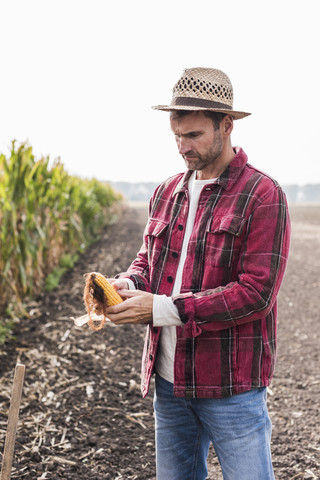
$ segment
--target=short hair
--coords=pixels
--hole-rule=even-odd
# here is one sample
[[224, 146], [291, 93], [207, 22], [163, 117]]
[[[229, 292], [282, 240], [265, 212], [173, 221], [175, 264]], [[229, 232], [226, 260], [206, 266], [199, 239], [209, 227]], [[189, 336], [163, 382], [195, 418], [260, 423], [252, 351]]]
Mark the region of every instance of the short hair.
[[[220, 124], [222, 120], [226, 115], [225, 113], [212, 111], [202, 110], [204, 111], [201, 110], [205, 117], [210, 118], [212, 121], [214, 128], [215, 131], [219, 129]], [[178, 120], [182, 118], [187, 115], [189, 115], [195, 112], [196, 111], [184, 110], [174, 110], [170, 112], [170, 116], [171, 120]]]
[[219, 112], [208, 111], [204, 111], [204, 116], [209, 118], [212, 120], [214, 128], [214, 130], [218, 130], [221, 122], [226, 115], [225, 113]]

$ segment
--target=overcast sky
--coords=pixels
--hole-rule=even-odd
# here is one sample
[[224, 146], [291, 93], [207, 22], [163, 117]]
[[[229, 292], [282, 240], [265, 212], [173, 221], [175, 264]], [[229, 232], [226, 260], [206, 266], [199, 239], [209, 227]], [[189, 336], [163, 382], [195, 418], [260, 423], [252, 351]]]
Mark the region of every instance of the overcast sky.
[[173, 174], [186, 170], [183, 160], [179, 155], [169, 126], [168, 113], [150, 110], [152, 105], [170, 103], [172, 88], [184, 69], [196, 66], [219, 68], [228, 74], [233, 84], [235, 109], [252, 112], [251, 116], [235, 122], [232, 138], [233, 144], [242, 146], [249, 156], [249, 162], [284, 184], [320, 183], [320, 156], [318, 150], [320, 98], [319, 48], [320, 44], [318, 0], [270, 0], [266, 2], [254, 0], [202, 0], [192, 1], [112, 0], [0, 0], [0, 152], [7, 154], [12, 140], [28, 141], [37, 156], [60, 157], [69, 174], [114, 181], [160, 181]]

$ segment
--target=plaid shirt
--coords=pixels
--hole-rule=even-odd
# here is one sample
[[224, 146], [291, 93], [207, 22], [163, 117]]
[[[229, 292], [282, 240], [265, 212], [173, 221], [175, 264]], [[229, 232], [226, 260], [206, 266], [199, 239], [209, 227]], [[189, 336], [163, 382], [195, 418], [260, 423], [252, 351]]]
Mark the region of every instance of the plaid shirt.
[[[285, 195], [276, 182], [247, 163], [247, 157], [243, 150], [238, 148], [232, 162], [217, 181], [204, 187], [200, 195], [193, 231], [189, 242], [187, 259], [184, 266], [181, 293], [173, 299], [184, 325], [177, 328], [177, 341], [174, 366], [174, 392], [177, 397], [219, 398], [236, 394], [269, 384], [275, 368], [276, 341], [277, 297], [288, 259], [290, 232], [290, 223]], [[188, 212], [188, 181], [192, 172], [188, 171], [170, 178], [157, 188], [150, 202], [149, 219], [145, 230], [142, 248], [124, 276], [129, 276], [134, 281], [136, 288], [170, 296], [179, 261]], [[154, 365], [161, 328], [154, 328], [151, 323], [147, 328], [142, 364], [142, 395], [147, 396]]]

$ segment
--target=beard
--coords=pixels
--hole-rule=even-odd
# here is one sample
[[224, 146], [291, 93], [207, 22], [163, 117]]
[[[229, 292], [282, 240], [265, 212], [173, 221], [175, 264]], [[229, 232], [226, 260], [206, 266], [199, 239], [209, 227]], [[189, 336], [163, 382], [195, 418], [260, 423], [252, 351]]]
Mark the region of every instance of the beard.
[[187, 168], [191, 170], [202, 170], [209, 166], [213, 166], [214, 164], [220, 156], [222, 152], [223, 148], [223, 142], [221, 137], [220, 132], [216, 132], [216, 136], [207, 151], [201, 154], [199, 152], [191, 150], [185, 155], [183, 155]]

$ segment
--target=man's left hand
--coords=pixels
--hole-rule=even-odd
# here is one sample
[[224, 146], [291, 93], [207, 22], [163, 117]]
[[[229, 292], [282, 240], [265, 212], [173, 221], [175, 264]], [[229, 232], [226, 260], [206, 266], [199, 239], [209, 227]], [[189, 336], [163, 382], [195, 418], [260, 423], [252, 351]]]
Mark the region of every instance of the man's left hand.
[[108, 308], [104, 311], [107, 317], [111, 322], [118, 325], [123, 324], [145, 324], [152, 321], [153, 298], [153, 294], [138, 290], [118, 290], [118, 292], [121, 296], [127, 298], [124, 302]]

